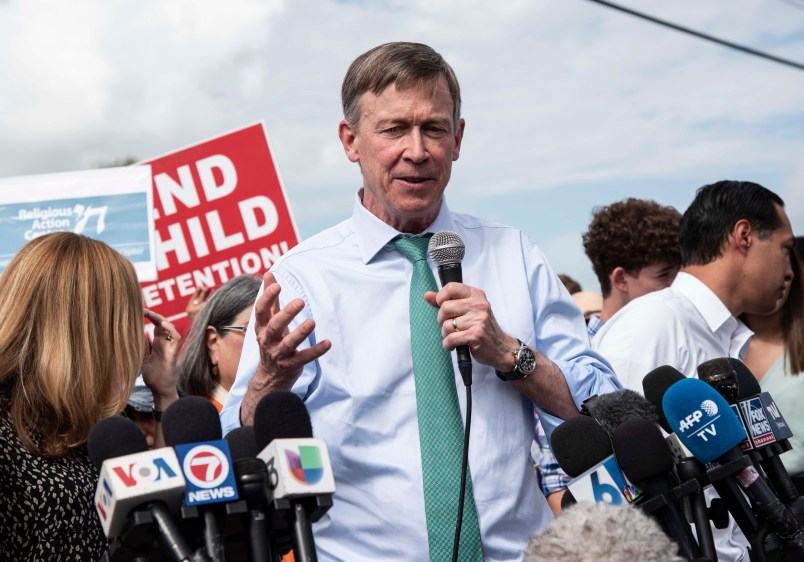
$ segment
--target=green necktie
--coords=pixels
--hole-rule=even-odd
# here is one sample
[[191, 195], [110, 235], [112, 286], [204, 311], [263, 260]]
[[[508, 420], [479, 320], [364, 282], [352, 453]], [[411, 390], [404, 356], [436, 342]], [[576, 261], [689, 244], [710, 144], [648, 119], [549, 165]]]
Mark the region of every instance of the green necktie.
[[[451, 561], [459, 497], [463, 443], [463, 423], [458, 403], [453, 364], [449, 353], [443, 348], [441, 328], [437, 320], [437, 310], [425, 301], [424, 292], [438, 290], [435, 279], [427, 263], [427, 249], [429, 237], [394, 238], [391, 244], [413, 264], [409, 303], [410, 311], [410, 326], [424, 489], [425, 510], [431, 562]], [[480, 532], [472, 489], [471, 478], [468, 474], [458, 561], [474, 562], [483, 560]]]

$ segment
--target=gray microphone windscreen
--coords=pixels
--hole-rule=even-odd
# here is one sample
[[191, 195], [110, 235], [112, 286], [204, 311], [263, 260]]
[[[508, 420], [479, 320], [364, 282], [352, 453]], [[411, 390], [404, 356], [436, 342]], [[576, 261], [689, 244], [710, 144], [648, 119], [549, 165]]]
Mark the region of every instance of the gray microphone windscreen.
[[465, 247], [462, 239], [457, 233], [450, 231], [441, 231], [434, 234], [431, 238], [428, 245], [428, 252], [431, 259], [437, 266], [460, 263], [463, 259], [465, 254]]

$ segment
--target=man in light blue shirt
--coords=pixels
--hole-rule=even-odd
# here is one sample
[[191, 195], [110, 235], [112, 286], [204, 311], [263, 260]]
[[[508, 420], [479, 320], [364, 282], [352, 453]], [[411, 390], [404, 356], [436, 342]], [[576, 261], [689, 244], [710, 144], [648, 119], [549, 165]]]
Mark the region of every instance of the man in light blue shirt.
[[[348, 158], [360, 165], [364, 184], [356, 195], [352, 218], [299, 244], [284, 256], [265, 277], [246, 336], [238, 374], [221, 415], [225, 430], [252, 422], [255, 404], [270, 391], [291, 389], [305, 399], [316, 435], [328, 444], [337, 488], [334, 506], [313, 530], [321, 560], [436, 560], [429, 550], [411, 342], [409, 298], [413, 264], [390, 244], [401, 235], [421, 236], [447, 230], [460, 234], [467, 251], [462, 263], [465, 283], [453, 283], [421, 296], [437, 309], [444, 349], [468, 345], [473, 361], [473, 409], [469, 464], [484, 560], [519, 560], [530, 536], [551, 518], [528, 455], [533, 433], [531, 406], [535, 404], [548, 433], [564, 418], [574, 416], [585, 397], [620, 388], [605, 361], [589, 349], [583, 318], [538, 248], [520, 231], [450, 211], [443, 197], [453, 161], [458, 159], [464, 129], [457, 79], [448, 64], [428, 46], [410, 43], [390, 43], [374, 48], [352, 62], [342, 89], [344, 116], [338, 132]], [[536, 360], [533, 371], [525, 375], [516, 354]], [[444, 506], [444, 517], [454, 522], [457, 506]], [[460, 411], [466, 416], [463, 391], [457, 393]], [[458, 370], [453, 371], [455, 385], [462, 386]]]

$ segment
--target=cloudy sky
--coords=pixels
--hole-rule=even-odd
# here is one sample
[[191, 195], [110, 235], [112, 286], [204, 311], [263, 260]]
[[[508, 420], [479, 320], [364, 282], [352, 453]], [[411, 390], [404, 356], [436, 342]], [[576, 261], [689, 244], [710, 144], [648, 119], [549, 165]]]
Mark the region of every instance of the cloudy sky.
[[[0, 177], [85, 169], [127, 157], [144, 160], [264, 119], [301, 236], [306, 237], [348, 216], [360, 179], [357, 168], [346, 160], [335, 132], [340, 116], [339, 85], [350, 61], [373, 45], [397, 39], [430, 43], [451, 62], [461, 82], [467, 133], [447, 194], [452, 208], [521, 227], [542, 246], [556, 269], [577, 276], [586, 288], [597, 288], [580, 241], [593, 207], [635, 195], [685, 209], [698, 186], [723, 178], [757, 180], [785, 197], [795, 232], [804, 234], [804, 71], [762, 60], [663, 28], [585, 0], [458, 1], [422, 0], [137, 0], [0, 0]], [[620, 0], [622, 4], [712, 35], [804, 63], [804, 0], [678, 0], [671, 2]]]

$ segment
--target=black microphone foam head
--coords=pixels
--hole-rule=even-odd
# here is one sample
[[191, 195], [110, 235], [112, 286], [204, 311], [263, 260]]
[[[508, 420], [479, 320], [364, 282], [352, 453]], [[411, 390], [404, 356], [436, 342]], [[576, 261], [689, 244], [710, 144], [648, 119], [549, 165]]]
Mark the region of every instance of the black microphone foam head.
[[658, 415], [655, 406], [638, 393], [629, 389], [623, 389], [613, 392], [599, 395], [596, 399], [585, 403], [590, 414], [609, 435], [613, 435], [617, 427], [626, 421], [635, 418], [643, 418], [658, 424]]
[[219, 415], [215, 407], [208, 399], [198, 396], [185, 396], [173, 403], [164, 413], [162, 419], [163, 434], [166, 445], [173, 446], [204, 441], [221, 440], [222, 434]]
[[665, 417], [662, 406], [662, 400], [667, 389], [680, 380], [687, 378], [673, 367], [668, 365], [663, 365], [653, 370], [645, 376], [642, 382], [644, 395], [647, 400], [654, 405], [658, 417], [658, 421], [662, 428], [669, 433], [674, 433]]
[[727, 358], [722, 357], [720, 358], [710, 359], [698, 365], [697, 369], [698, 377], [705, 382], [709, 382], [710, 379], [715, 378], [719, 378], [729, 374], [733, 371], [731, 364]]
[[728, 360], [737, 377], [738, 387], [738, 399], [744, 400], [762, 393], [761, 387], [756, 378], [747, 366], [743, 362], [738, 359], [730, 358]]
[[99, 469], [104, 461], [109, 459], [136, 453], [140, 453], [148, 450], [146, 438], [135, 422], [123, 416], [112, 416], [100, 420], [93, 427], [88, 436], [87, 445], [89, 455], [94, 466]]
[[550, 441], [553, 452], [559, 464], [566, 474], [574, 478], [600, 462], [613, 453], [610, 440], [605, 430], [591, 417], [579, 415], [564, 422], [553, 431]]
[[465, 246], [463, 241], [457, 233], [450, 231], [441, 231], [434, 234], [431, 238], [428, 244], [428, 251], [431, 261], [438, 266], [449, 264], [460, 264], [464, 258], [465, 252]]
[[242, 426], [233, 430], [224, 437], [228, 444], [232, 461], [236, 461], [243, 458], [253, 458], [257, 456], [259, 452], [255, 436], [254, 428], [251, 426]]
[[262, 398], [255, 409], [254, 418], [254, 431], [258, 448], [262, 450], [275, 439], [308, 438], [313, 436], [311, 421], [303, 401], [294, 393], [287, 391], [275, 391]]
[[728, 358], [722, 357], [713, 359], [703, 362], [697, 368], [699, 379], [707, 383], [712, 387], [732, 405], [737, 402], [739, 394], [737, 376]]
[[645, 419], [635, 418], [625, 422], [617, 428], [614, 434], [613, 443], [614, 452], [619, 466], [627, 478], [636, 484], [653, 477], [666, 474], [672, 471], [674, 464], [672, 455], [658, 427], [653, 423]]

